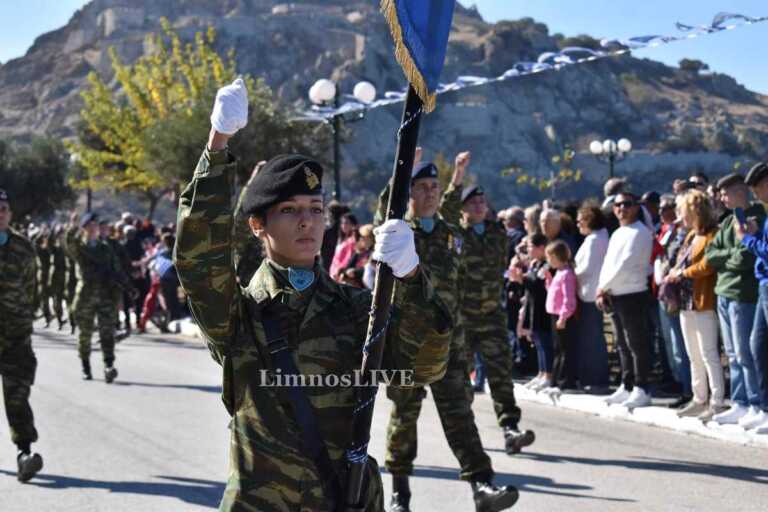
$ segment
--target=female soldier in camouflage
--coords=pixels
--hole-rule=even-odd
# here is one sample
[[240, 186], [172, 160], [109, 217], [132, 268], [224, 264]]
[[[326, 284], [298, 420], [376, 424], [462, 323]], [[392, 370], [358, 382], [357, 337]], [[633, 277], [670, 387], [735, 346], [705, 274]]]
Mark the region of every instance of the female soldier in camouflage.
[[[233, 261], [232, 192], [236, 161], [227, 149], [227, 140], [247, 123], [247, 92], [241, 79], [219, 90], [211, 119], [213, 125], [207, 147], [180, 202], [175, 262], [194, 315], [215, 360], [223, 367], [223, 400], [232, 418], [230, 475], [220, 511], [331, 511], [345, 472], [344, 451], [350, 444], [354, 395], [352, 387], [334, 386], [330, 378], [351, 374], [360, 366], [371, 300], [370, 292], [334, 283], [316, 260], [323, 236], [322, 166], [310, 158], [299, 155], [283, 155], [270, 160], [251, 182], [243, 206], [252, 232], [262, 240], [267, 256], [248, 283], [238, 286]], [[395, 308], [385, 349], [384, 368], [413, 370], [414, 383], [428, 383], [444, 374], [447, 359], [449, 318], [418, 265], [411, 229], [401, 221], [390, 221], [378, 229], [374, 257], [390, 266], [397, 280], [393, 304]], [[288, 365], [300, 376], [325, 378], [323, 387], [272, 387], [264, 376], [278, 373]], [[368, 459], [367, 511], [383, 511], [381, 481], [375, 460]], [[315, 428], [311, 433], [306, 430], [307, 410], [299, 411], [306, 402]], [[308, 441], [319, 439], [319, 449], [312, 453]]]

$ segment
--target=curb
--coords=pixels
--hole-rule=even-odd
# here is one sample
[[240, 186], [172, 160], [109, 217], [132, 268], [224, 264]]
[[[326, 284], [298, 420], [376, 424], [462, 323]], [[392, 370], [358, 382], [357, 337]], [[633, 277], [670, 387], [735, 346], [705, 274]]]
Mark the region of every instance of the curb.
[[515, 384], [515, 395], [521, 400], [587, 413], [611, 420], [619, 420], [642, 424], [674, 431], [678, 433], [692, 435], [750, 446], [768, 448], [768, 435], [758, 435], [745, 431], [736, 425], [719, 425], [713, 422], [705, 424], [694, 418], [679, 418], [674, 410], [665, 407], [653, 406], [638, 408], [631, 412], [626, 408], [616, 405], [608, 405], [603, 402], [606, 397], [592, 395], [563, 393], [557, 400], [547, 395], [528, 390], [519, 384]]

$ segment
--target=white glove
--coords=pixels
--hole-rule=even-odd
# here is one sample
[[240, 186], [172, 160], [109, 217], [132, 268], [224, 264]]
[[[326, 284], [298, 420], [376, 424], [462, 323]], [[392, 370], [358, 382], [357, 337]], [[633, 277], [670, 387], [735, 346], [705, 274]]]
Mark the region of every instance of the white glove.
[[233, 83], [218, 90], [210, 119], [213, 127], [217, 132], [228, 135], [232, 135], [242, 128], [246, 126], [248, 117], [248, 101], [247, 90], [244, 82], [241, 78], [237, 78]]
[[413, 231], [405, 221], [397, 219], [391, 219], [374, 229], [375, 243], [372, 259], [386, 263], [391, 268], [394, 276], [398, 278], [402, 278], [412, 272], [419, 265], [419, 258], [415, 250], [414, 235]]

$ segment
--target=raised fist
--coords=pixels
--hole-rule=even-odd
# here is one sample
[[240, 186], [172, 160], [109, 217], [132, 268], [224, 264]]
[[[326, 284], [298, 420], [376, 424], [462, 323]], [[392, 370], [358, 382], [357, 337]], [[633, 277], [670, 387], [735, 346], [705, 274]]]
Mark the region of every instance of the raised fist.
[[248, 117], [248, 99], [247, 90], [244, 82], [241, 78], [237, 78], [233, 83], [218, 90], [210, 120], [213, 127], [217, 132], [226, 135], [233, 135], [239, 130], [246, 126]]

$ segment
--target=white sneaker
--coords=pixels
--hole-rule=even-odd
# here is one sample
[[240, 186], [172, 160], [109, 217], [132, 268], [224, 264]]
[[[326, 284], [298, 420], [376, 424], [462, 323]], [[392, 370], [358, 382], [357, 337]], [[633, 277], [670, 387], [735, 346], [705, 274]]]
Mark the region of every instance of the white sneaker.
[[763, 422], [753, 427], [750, 431], [751, 433], [756, 434], [768, 434], [768, 414], [764, 413], [765, 418]]
[[610, 405], [615, 404], [620, 404], [625, 401], [630, 397], [630, 393], [626, 390], [623, 383], [616, 391], [604, 400], [606, 404]]
[[762, 423], [765, 421], [767, 416], [765, 412], [754, 406], [749, 408], [752, 410], [740, 420], [738, 422], [739, 426], [740, 426], [745, 430], [749, 430]]
[[523, 385], [524, 388], [531, 389], [538, 384], [543, 377], [539, 376], [537, 376], [530, 380], [530, 381]]
[[749, 407], [738, 404], [733, 404], [729, 409], [712, 417], [712, 421], [713, 421], [721, 425], [733, 424], [737, 424], [741, 418], [749, 413]]
[[629, 409], [633, 409], [639, 407], [645, 407], [651, 405], [651, 397], [641, 388], [635, 385], [628, 398], [623, 402], [622, 401], [621, 406]]
[[742, 424], [740, 421], [739, 424], [745, 430], [751, 430], [754, 428], [760, 427], [768, 425], [768, 414], [765, 413], [765, 411], [760, 411], [753, 417], [751, 421], [746, 421]]
[[535, 385], [530, 389], [536, 392], [539, 392], [543, 390], [552, 386], [552, 382], [549, 379], [543, 378]]

